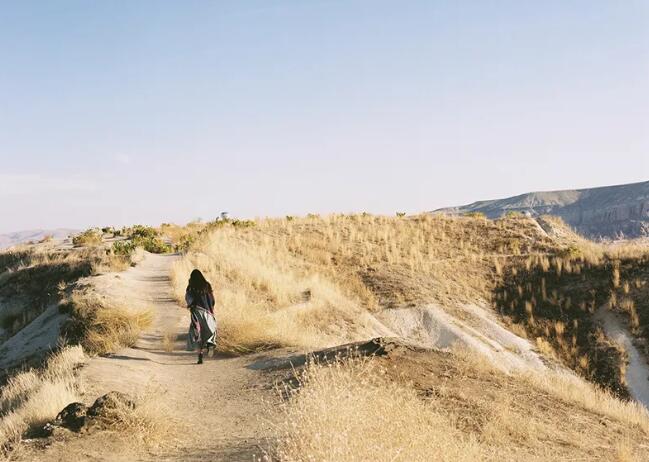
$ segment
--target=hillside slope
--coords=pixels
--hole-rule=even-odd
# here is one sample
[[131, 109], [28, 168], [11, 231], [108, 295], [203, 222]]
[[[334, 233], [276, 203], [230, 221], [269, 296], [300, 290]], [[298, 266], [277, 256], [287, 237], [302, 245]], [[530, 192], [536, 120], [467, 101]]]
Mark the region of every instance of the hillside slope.
[[568, 224], [587, 237], [595, 238], [640, 237], [649, 236], [649, 181], [639, 183], [602, 187], [573, 190], [534, 192], [497, 200], [480, 201], [462, 206], [439, 209], [434, 212], [457, 214], [476, 212], [483, 213], [490, 218], [497, 218], [509, 212], [522, 212], [537, 216], [546, 214], [560, 217]]
[[[71, 297], [70, 315], [78, 321], [82, 336], [66, 327], [68, 342], [80, 342], [92, 356], [67, 369], [64, 385], [74, 393], [52, 400], [52, 384], [23, 386], [53, 376], [49, 373], [22, 372], [0, 390], [0, 445], [3, 431], [16, 429], [15, 416], [27, 418], [8, 447], [11, 460], [235, 460], [391, 460], [641, 460], [649, 447], [649, 415], [643, 405], [647, 351], [638, 342], [632, 350], [631, 335], [641, 338], [648, 331], [646, 297], [649, 248], [624, 244], [606, 245], [591, 243], [573, 233], [557, 218], [532, 219], [519, 215], [497, 220], [449, 216], [380, 217], [365, 215], [256, 220], [252, 223], [226, 219], [175, 232], [175, 239], [189, 242], [184, 255], [143, 255], [136, 265], [121, 272], [106, 272], [78, 280]], [[127, 392], [138, 403], [134, 413], [154, 407], [155, 412], [119, 420], [105, 431], [63, 432], [42, 439], [33, 436], [68, 403], [80, 401], [87, 405], [109, 391]], [[219, 341], [217, 355], [198, 367], [195, 354], [184, 351], [188, 317], [183, 305], [188, 276], [192, 269], [201, 268], [216, 290]], [[111, 333], [105, 322], [119, 315], [120, 309], [152, 316], [128, 343], [105, 342], [98, 351], [88, 339], [100, 340]], [[601, 326], [597, 315], [611, 312], [619, 323]], [[19, 283], [12, 265], [7, 289]], [[82, 294], [104, 303], [82, 304]], [[83, 318], [83, 306], [97, 311]], [[614, 343], [620, 332], [629, 342]], [[361, 357], [348, 354], [350, 345]]]
[[30, 230], [22, 231], [0, 234], [0, 250], [29, 242], [38, 242], [50, 236], [55, 241], [63, 240], [72, 234], [78, 232], [77, 230], [60, 228], [59, 229], [47, 230], [40, 229], [38, 230]]

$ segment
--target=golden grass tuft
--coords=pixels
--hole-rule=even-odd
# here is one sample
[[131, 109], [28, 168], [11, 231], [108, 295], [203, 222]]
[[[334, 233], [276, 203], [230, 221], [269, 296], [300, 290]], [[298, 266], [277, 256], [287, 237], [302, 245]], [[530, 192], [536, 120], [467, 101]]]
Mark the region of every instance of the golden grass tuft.
[[85, 351], [91, 354], [102, 354], [114, 352], [123, 347], [133, 346], [139, 337], [141, 331], [150, 326], [153, 319], [153, 315], [150, 309], [133, 308], [119, 305], [91, 291], [75, 291], [72, 296], [67, 307], [70, 312], [71, 318], [64, 330], [65, 337], [74, 342], [82, 345]]
[[135, 449], [143, 449], [150, 450], [171, 445], [176, 439], [177, 434], [188, 431], [173, 415], [169, 408], [160, 400], [161, 390], [156, 388], [147, 387], [140, 396], [135, 399], [135, 407], [129, 406], [125, 403], [119, 401], [115, 403], [115, 407], [101, 417], [102, 425], [101, 437], [104, 438], [109, 435], [114, 435], [120, 440], [127, 442], [128, 447]]
[[413, 389], [382, 379], [383, 371], [367, 360], [353, 360], [326, 365], [311, 365], [301, 377], [302, 387], [294, 393], [285, 409], [285, 420], [279, 429], [285, 432], [277, 450], [276, 457], [283, 461], [387, 461], [474, 461], [480, 459], [481, 451], [479, 441], [454, 427], [454, 416], [439, 411], [433, 406], [420, 400]]
[[77, 346], [65, 348], [51, 357], [43, 371], [27, 371], [10, 378], [0, 393], [0, 446], [5, 452], [19, 442], [28, 429], [42, 425], [56, 417], [62, 408], [71, 402], [78, 401], [81, 390], [81, 386], [74, 372], [75, 367], [85, 360], [82, 347]]
[[173, 352], [175, 348], [175, 343], [178, 336], [175, 329], [169, 328], [164, 331], [162, 336], [161, 343], [162, 349], [166, 352]]

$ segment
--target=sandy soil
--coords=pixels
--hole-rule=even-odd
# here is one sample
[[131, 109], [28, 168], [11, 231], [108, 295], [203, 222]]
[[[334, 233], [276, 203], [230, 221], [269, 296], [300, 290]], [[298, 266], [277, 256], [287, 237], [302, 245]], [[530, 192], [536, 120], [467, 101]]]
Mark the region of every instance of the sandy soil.
[[[165, 448], [138, 455], [137, 460], [173, 460], [250, 461], [261, 456], [274, 436], [272, 423], [276, 416], [272, 410], [275, 402], [279, 399], [273, 387], [273, 376], [249, 365], [268, 355], [260, 354], [237, 358], [208, 357], [203, 365], [196, 365], [196, 353], [184, 351], [189, 317], [187, 310], [177, 304], [173, 298], [168, 274], [169, 266], [176, 257], [149, 254], [138, 266], [120, 274], [111, 273], [92, 279], [92, 283], [102, 295], [134, 305], [150, 306], [155, 314], [153, 326], [143, 335], [134, 348], [127, 348], [109, 357], [94, 357], [80, 372], [85, 387], [84, 402], [91, 403], [99, 396], [111, 390], [126, 392], [135, 396], [151, 392], [160, 397], [160, 403], [177, 427], [177, 440]], [[134, 460], [129, 448], [117, 441], [104, 441], [99, 445], [91, 445], [81, 437], [76, 440], [56, 443], [43, 452], [29, 455], [32, 460], [70, 460], [70, 454], [78, 454], [80, 460]], [[165, 333], [175, 339], [173, 352], [164, 351], [163, 340]], [[275, 350], [274, 357], [290, 354], [291, 350]]]

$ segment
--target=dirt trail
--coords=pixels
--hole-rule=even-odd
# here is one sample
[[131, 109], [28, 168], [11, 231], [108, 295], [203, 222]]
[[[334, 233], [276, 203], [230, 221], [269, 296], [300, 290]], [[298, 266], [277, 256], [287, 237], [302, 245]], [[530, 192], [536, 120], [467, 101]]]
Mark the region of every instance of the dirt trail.
[[[189, 317], [187, 310], [178, 305], [173, 297], [169, 273], [170, 264], [178, 257], [148, 254], [137, 266], [122, 273], [112, 273], [90, 279], [98, 292], [112, 299], [133, 305], [148, 306], [154, 310], [154, 321], [152, 327], [142, 335], [134, 348], [124, 349], [109, 357], [94, 357], [80, 372], [85, 386], [84, 401], [90, 403], [97, 397], [112, 390], [120, 391], [135, 395], [145, 392], [154, 392], [162, 404], [182, 425], [178, 427], [178, 441], [171, 447], [158, 452], [138, 456], [137, 460], [205, 460], [250, 461], [261, 456], [269, 441], [273, 439], [271, 404], [278, 399], [272, 387], [272, 379], [263, 372], [249, 366], [256, 361], [267, 356], [259, 354], [236, 358], [208, 357], [203, 365], [196, 365], [196, 353], [184, 351]], [[106, 453], [106, 448], [83, 447], [83, 460], [119, 460], [116, 453]], [[163, 339], [166, 334], [175, 338], [174, 350], [170, 352], [163, 351]], [[46, 453], [47, 460], [65, 459], [65, 448], [61, 448], [63, 454]], [[273, 355], [289, 354], [289, 350], [277, 350]], [[120, 460], [130, 460], [126, 455]]]
[[626, 371], [626, 378], [627, 386], [632, 397], [649, 409], [649, 364], [643, 354], [637, 349], [633, 343], [631, 335], [617, 316], [605, 306], [600, 307], [597, 313], [597, 318], [602, 324], [606, 335], [621, 345], [625, 350], [629, 357], [629, 361]]

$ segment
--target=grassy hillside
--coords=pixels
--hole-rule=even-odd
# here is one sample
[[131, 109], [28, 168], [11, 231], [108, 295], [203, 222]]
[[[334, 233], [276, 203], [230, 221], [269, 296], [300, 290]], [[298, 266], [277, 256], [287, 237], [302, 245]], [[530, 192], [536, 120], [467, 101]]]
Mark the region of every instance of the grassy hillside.
[[[580, 238], [557, 220], [541, 220], [544, 230], [536, 220], [517, 215], [491, 221], [479, 215], [458, 217], [431, 215], [392, 218], [366, 215], [294, 218], [241, 223], [218, 222], [203, 228], [192, 248], [173, 269], [177, 298], [182, 301], [189, 272], [194, 268], [202, 269], [217, 289], [222, 349], [242, 352], [284, 345], [319, 347], [360, 339], [380, 332], [366, 314], [386, 309], [435, 303], [450, 311], [467, 302], [493, 306], [514, 331], [531, 339], [546, 356], [554, 358], [586, 377], [624, 397], [624, 352], [604, 335], [592, 316], [596, 308], [609, 300], [615, 290], [627, 291], [614, 306], [644, 306], [642, 278], [634, 273], [646, 263], [646, 248], [633, 246], [605, 247]], [[640, 333], [649, 314], [638, 314], [636, 331]], [[614, 268], [621, 268], [621, 281], [614, 282]]]
[[224, 223], [214, 225], [212, 230], [204, 233], [191, 250], [175, 268], [173, 276], [178, 299], [182, 301], [189, 272], [195, 267], [200, 268], [217, 287], [220, 310], [221, 334], [226, 347], [249, 350], [269, 345], [294, 344], [308, 346], [322, 346], [362, 337], [370, 328], [362, 314], [382, 309], [436, 302], [448, 307], [477, 300], [490, 300], [503, 266], [511, 255], [544, 254], [552, 250], [554, 244], [533, 221], [514, 219], [491, 221], [479, 218], [452, 218], [425, 215], [413, 218], [342, 216], [266, 220], [244, 225]]
[[548, 461], [588, 460], [629, 462], [643, 460], [649, 441], [649, 416], [644, 408], [634, 403], [622, 402], [586, 383], [554, 372], [518, 374], [505, 374], [487, 361], [467, 351], [444, 352], [420, 350], [388, 344], [389, 350], [371, 358], [340, 359], [331, 363], [313, 363], [297, 373], [297, 380], [290, 381], [284, 390], [289, 397], [283, 408], [284, 418], [280, 426], [281, 439], [273, 453], [281, 461], [390, 461], [397, 460], [420, 461]]
[[[92, 292], [92, 284], [76, 285], [77, 278], [104, 269], [127, 267], [143, 246], [159, 251], [181, 249], [185, 253], [174, 264], [171, 275], [176, 298], [182, 303], [189, 273], [196, 267], [204, 271], [216, 290], [220, 351], [232, 354], [264, 353], [228, 360], [218, 356], [207, 371], [220, 374], [238, 360], [243, 372], [233, 383], [255, 390], [277, 388], [277, 398], [270, 403], [275, 429], [265, 445], [269, 460], [297, 461], [320, 460], [640, 460], [649, 445], [649, 415], [641, 405], [626, 400], [625, 351], [605, 336], [594, 316], [601, 305], [620, 312], [637, 338], [646, 338], [649, 319], [647, 304], [648, 248], [636, 244], [605, 246], [581, 239], [560, 221], [549, 218], [534, 220], [517, 214], [493, 221], [478, 214], [460, 217], [437, 216], [391, 217], [364, 215], [273, 219], [252, 221], [225, 220], [181, 226], [135, 227], [109, 233], [90, 230], [79, 236], [74, 249], [29, 248], [0, 255], [0, 290], [13, 291], [10, 300], [21, 294], [57, 301], [70, 318], [63, 332], [70, 343], [81, 345], [86, 353], [108, 353], [135, 342], [143, 328], [152, 323], [153, 313], [121, 304], [140, 295], [141, 286], [126, 284], [124, 275], [104, 277], [125, 289], [123, 300]], [[381, 351], [371, 358], [350, 357], [347, 348], [337, 347], [335, 358], [294, 365], [295, 351], [269, 350], [290, 345], [308, 351], [376, 337], [393, 336], [385, 315], [431, 304], [467, 329], [486, 329], [471, 319], [465, 306], [471, 304], [479, 311], [492, 313], [502, 325], [531, 341], [550, 364], [563, 364], [594, 383], [586, 382], [560, 368], [502, 370], [474, 350], [452, 348], [450, 352], [426, 349], [393, 339], [380, 339]], [[80, 385], [75, 368], [82, 349], [63, 350], [58, 357], [68, 366], [56, 369], [57, 358], [43, 369], [15, 375], [0, 392], [0, 445], [12, 455], [29, 432], [53, 418], [66, 401], [79, 399]], [[93, 439], [79, 434], [67, 442], [83, 453]], [[172, 346], [164, 355], [187, 358]], [[159, 369], [155, 361], [142, 361], [141, 367]]]

